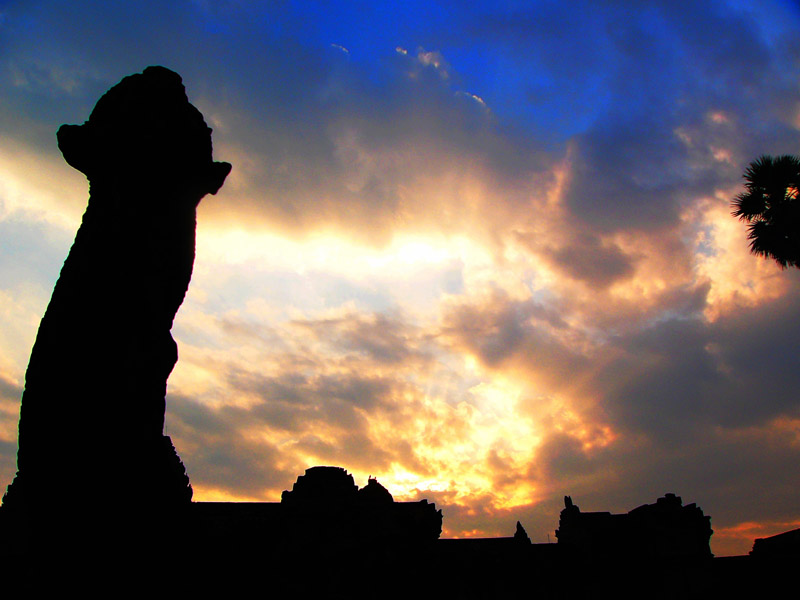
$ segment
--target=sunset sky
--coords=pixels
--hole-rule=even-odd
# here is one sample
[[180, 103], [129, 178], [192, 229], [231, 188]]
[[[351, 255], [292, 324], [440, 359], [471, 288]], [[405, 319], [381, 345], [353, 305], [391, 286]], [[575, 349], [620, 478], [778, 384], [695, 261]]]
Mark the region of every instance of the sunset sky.
[[[339, 465], [349, 470], [361, 486], [373, 475], [399, 500], [428, 498], [444, 510], [444, 536], [512, 535], [519, 519], [534, 542], [552, 541], [565, 494], [583, 510], [624, 512], [672, 491], [712, 516], [712, 551], [719, 555], [747, 553], [754, 539], [800, 526], [800, 275], [748, 254], [745, 226], [730, 216], [730, 201], [742, 188], [743, 169], [760, 154], [800, 154], [800, 9], [790, 1], [516, 2], [279, 2], [20, 2], [0, 0], [0, 487], [14, 477], [19, 404], [30, 348], [88, 199], [87, 180], [62, 160], [54, 134], [62, 123], [83, 123], [100, 95], [124, 76], [158, 63], [181, 73], [189, 96], [213, 129], [215, 158], [234, 165], [223, 189], [200, 204], [194, 278], [173, 330], [181, 356], [169, 382], [166, 428], [188, 469], [197, 500], [275, 500], [310, 465]], [[76, 486], [85, 469], [75, 464]]]

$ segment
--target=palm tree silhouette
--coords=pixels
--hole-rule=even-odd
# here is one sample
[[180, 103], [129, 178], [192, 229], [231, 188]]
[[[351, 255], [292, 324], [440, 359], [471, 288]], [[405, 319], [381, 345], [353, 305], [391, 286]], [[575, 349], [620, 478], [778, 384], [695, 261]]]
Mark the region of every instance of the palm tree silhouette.
[[762, 156], [750, 164], [744, 174], [746, 191], [738, 195], [732, 202], [732, 215], [748, 223], [748, 236], [751, 252], [755, 255], [773, 259], [782, 267], [800, 267], [800, 199], [797, 195], [800, 191], [800, 158], [787, 154], [779, 157]]

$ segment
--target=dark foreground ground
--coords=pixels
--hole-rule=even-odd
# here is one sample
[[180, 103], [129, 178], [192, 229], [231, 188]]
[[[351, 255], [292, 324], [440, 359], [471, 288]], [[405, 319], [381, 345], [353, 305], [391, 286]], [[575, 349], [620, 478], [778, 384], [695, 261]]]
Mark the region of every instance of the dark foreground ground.
[[386, 544], [306, 543], [296, 540], [279, 544], [264, 538], [256, 544], [211, 536], [184, 541], [155, 538], [148, 547], [126, 548], [124, 544], [103, 548], [65, 548], [57, 555], [44, 552], [5, 552], [0, 563], [4, 599], [44, 591], [50, 598], [72, 589], [96, 597], [116, 597], [122, 595], [179, 594], [183, 597], [346, 598], [664, 598], [765, 598], [796, 597], [797, 560], [789, 558], [766, 560], [748, 556], [687, 560], [648, 560], [635, 558], [583, 557], [570, 554], [556, 544], [517, 546], [509, 538], [469, 544], [458, 540], [443, 540], [412, 546]]

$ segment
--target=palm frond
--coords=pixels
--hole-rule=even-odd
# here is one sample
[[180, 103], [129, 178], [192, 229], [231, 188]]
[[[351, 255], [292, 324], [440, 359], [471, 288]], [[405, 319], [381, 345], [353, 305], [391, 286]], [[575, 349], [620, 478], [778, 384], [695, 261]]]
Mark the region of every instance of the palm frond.
[[764, 155], [752, 162], [744, 173], [745, 191], [737, 195], [731, 202], [732, 215], [748, 223], [748, 238], [750, 242], [750, 249], [753, 254], [775, 260], [783, 268], [790, 266], [800, 267], [800, 158], [789, 155], [773, 157]]
[[763, 214], [767, 208], [766, 198], [763, 194], [756, 191], [747, 191], [749, 192], [739, 194], [731, 203], [732, 209], [732, 215], [739, 218], [743, 221], [751, 221], [759, 215]]
[[765, 155], [760, 157], [748, 165], [744, 174], [745, 184], [749, 189], [755, 188], [767, 181], [771, 179], [773, 164], [773, 157]]

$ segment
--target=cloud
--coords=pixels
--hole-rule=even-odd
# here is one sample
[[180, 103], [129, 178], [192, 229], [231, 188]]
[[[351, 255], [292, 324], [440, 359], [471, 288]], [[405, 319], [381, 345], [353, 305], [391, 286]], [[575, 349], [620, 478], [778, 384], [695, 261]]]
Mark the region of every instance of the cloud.
[[633, 274], [634, 270], [632, 259], [617, 247], [612, 245], [608, 246], [603, 245], [600, 240], [590, 234], [588, 237], [577, 236], [562, 247], [548, 252], [555, 266], [568, 276], [584, 282], [594, 288], [604, 288]]
[[390, 365], [409, 362], [414, 357], [425, 360], [425, 356], [413, 348], [414, 340], [420, 333], [399, 319], [380, 314], [367, 315], [349, 314], [341, 317], [312, 321], [294, 321], [295, 326], [309, 328], [318, 340], [343, 352], [354, 351], [365, 354], [375, 363]]
[[[194, 401], [185, 400], [180, 378], [170, 384], [178, 400], [179, 430], [171, 420], [168, 427], [179, 439], [187, 437], [189, 451], [180, 451], [191, 468], [216, 473], [224, 456], [234, 471], [253, 471], [257, 467], [246, 460], [247, 450], [264, 456], [259, 465], [290, 464], [305, 468], [314, 464], [345, 464], [354, 469], [373, 473], [390, 471], [396, 463], [409, 470], [426, 474], [430, 472], [408, 439], [417, 423], [427, 429], [430, 420], [417, 376], [431, 369], [431, 356], [416, 346], [423, 343], [413, 329], [396, 317], [348, 315], [287, 323], [288, 329], [271, 331], [270, 336], [283, 336], [283, 343], [268, 348], [261, 346], [245, 364], [224, 348], [219, 350], [224, 359], [216, 362], [216, 373], [224, 376], [212, 389], [223, 386], [225, 397], [237, 400], [211, 408], [204, 397], [210, 388], [196, 388]], [[262, 493], [287, 473], [282, 470], [277, 479], [269, 478], [260, 483], [228, 482], [229, 490], [252, 494], [261, 486]], [[257, 332], [234, 326], [229, 318], [220, 324], [235, 339], [249, 339], [256, 344], [264, 338]], [[192, 439], [212, 439], [211, 448], [227, 439], [237, 440], [230, 452], [210, 454]], [[192, 347], [185, 351], [182, 368], [192, 370]], [[406, 431], [405, 436], [384, 436], [378, 431]], [[438, 433], [445, 435], [450, 427], [445, 421]]]
[[797, 404], [791, 391], [798, 385], [793, 371], [798, 353], [792, 333], [797, 322], [796, 300], [784, 299], [753, 309], [743, 309], [710, 325], [702, 319], [669, 319], [632, 335], [614, 339], [609, 356], [613, 358], [603, 368], [616, 375], [607, 392], [609, 414], [617, 415], [626, 426], [645, 429], [652, 434], [666, 433], [673, 427], [706, 429], [714, 424], [736, 427], [796, 411]]
[[273, 444], [257, 436], [248, 436], [243, 423], [238, 422], [236, 411], [221, 409], [214, 409], [171, 392], [168, 399], [169, 411], [167, 430], [177, 447], [195, 488], [209, 496], [222, 493], [224, 497], [232, 497], [268, 500], [274, 500], [269, 493], [280, 487], [291, 475], [291, 469], [284, 471], [279, 460], [280, 454]]
[[580, 350], [580, 339], [572, 339], [573, 333], [561, 316], [547, 307], [532, 300], [517, 301], [500, 292], [496, 292], [477, 304], [453, 304], [445, 315], [443, 330], [455, 347], [475, 355], [485, 365], [497, 369], [522, 367], [536, 373], [553, 384], [570, 381], [570, 374], [581, 369], [587, 362]]
[[437, 71], [442, 79], [449, 79], [449, 66], [442, 55], [439, 51], [427, 51], [420, 47], [417, 52], [416, 60], [422, 65], [426, 67], [431, 67]]
[[[22, 393], [22, 388], [6, 373], [0, 370], [0, 485], [10, 483], [16, 471], [17, 431], [17, 425], [19, 413], [19, 404]], [[5, 491], [3, 487], [0, 497]]]

